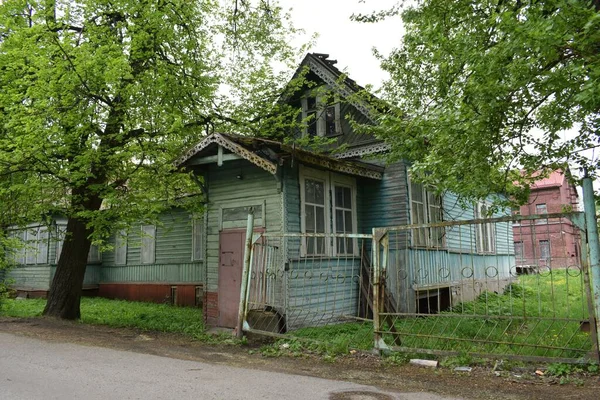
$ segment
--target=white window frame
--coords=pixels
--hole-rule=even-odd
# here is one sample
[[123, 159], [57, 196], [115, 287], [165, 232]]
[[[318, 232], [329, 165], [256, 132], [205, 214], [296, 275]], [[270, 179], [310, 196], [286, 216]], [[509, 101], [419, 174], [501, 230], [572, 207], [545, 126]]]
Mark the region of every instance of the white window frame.
[[[488, 254], [494, 253], [496, 249], [494, 225], [491, 223], [476, 224], [476, 240], [477, 250], [479, 253]], [[476, 203], [474, 209], [474, 217], [477, 219], [487, 219], [491, 216], [486, 212], [489, 205], [485, 202], [481, 201]], [[484, 240], [487, 236], [487, 242]]]
[[[422, 223], [419, 221], [415, 222], [417, 218], [414, 214], [413, 209], [413, 204], [418, 203], [423, 210], [423, 224], [427, 224], [443, 222], [443, 197], [435, 194], [432, 190], [428, 190], [426, 186], [420, 183], [411, 181], [410, 176], [408, 180], [409, 198], [409, 206], [411, 221], [412, 224]], [[411, 229], [411, 242], [413, 247], [439, 249], [446, 249], [445, 227], [438, 228], [420, 228]], [[418, 186], [422, 196], [423, 201], [416, 201], [414, 198], [414, 190], [413, 185]], [[423, 244], [415, 237], [415, 233], [425, 229], [427, 229]], [[432, 217], [432, 208], [439, 209], [439, 221], [434, 221]], [[440, 200], [438, 204], [430, 204], [430, 195]], [[437, 232], [441, 232], [441, 239], [436, 239], [432, 237], [432, 232]]]
[[325, 244], [323, 253], [307, 254], [307, 247], [306, 238], [303, 238], [301, 245], [301, 256], [339, 256], [347, 255], [358, 256], [358, 240], [353, 238], [353, 251], [350, 253], [338, 253], [337, 246], [337, 240], [332, 240], [331, 234], [335, 235], [336, 233], [335, 198], [335, 186], [342, 186], [351, 189], [351, 196], [352, 206], [351, 211], [352, 215], [353, 233], [357, 233], [357, 191], [355, 178], [326, 171], [317, 170], [300, 165], [299, 175], [300, 183], [300, 218], [301, 232], [306, 234], [305, 195], [305, 179], [324, 182], [324, 210]]
[[127, 265], [128, 242], [128, 238], [127, 231], [123, 229], [115, 233], [114, 259], [114, 265]]
[[[142, 225], [140, 230], [141, 232], [140, 259], [140, 264], [154, 264], [156, 259], [156, 225]], [[149, 258], [145, 258], [144, 254], [149, 253]]]
[[[335, 102], [331, 104], [327, 104], [324, 100], [327, 96], [316, 94], [312, 94], [309, 92], [306, 97], [301, 98], [302, 114], [302, 120], [309, 124], [316, 123], [316, 135], [320, 137], [334, 137], [342, 134], [341, 123], [341, 108], [339, 99], [336, 96]], [[326, 111], [328, 107], [334, 107], [335, 130], [335, 134], [329, 135], [326, 134]], [[315, 98], [316, 110], [308, 110], [308, 98]], [[316, 115], [315, 121], [305, 121], [308, 117], [308, 113], [314, 111]], [[303, 136], [308, 136], [308, 127], [304, 127], [303, 132]]]
[[[308, 168], [301, 165], [299, 173], [300, 183], [300, 212], [301, 232], [306, 234], [306, 222], [305, 207], [306, 203], [305, 196], [305, 180], [308, 179], [323, 182], [324, 190], [324, 234], [327, 236], [331, 231], [330, 223], [331, 219], [330, 214], [329, 176], [328, 172]], [[331, 245], [325, 236], [323, 253], [314, 253], [308, 254], [307, 238], [302, 238], [301, 251], [302, 256], [326, 256], [331, 254]]]
[[192, 216], [192, 242], [191, 261], [204, 261], [205, 255], [205, 214], [199, 216]]
[[[339, 175], [339, 174], [330, 173], [331, 177], [331, 182], [330, 191], [332, 194], [332, 201], [331, 205], [332, 211], [332, 225], [334, 234], [341, 233], [349, 233], [347, 232], [336, 232], [337, 225], [336, 214], [337, 207], [336, 204], [336, 193], [335, 188], [338, 186], [348, 188], [351, 190], [351, 199], [352, 231], [351, 233], [357, 233], [357, 197], [356, 180], [352, 177]], [[352, 252], [346, 252], [342, 253], [337, 250], [337, 238], [335, 238], [333, 245], [333, 254], [338, 255], [349, 255], [358, 256], [358, 241], [355, 237], [352, 241], [353, 245]]]

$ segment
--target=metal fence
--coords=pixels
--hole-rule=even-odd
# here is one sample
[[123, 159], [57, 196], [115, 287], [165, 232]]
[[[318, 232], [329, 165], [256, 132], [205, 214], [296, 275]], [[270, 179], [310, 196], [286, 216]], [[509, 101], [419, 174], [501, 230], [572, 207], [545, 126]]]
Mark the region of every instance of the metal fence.
[[373, 347], [372, 299], [371, 269], [368, 249], [371, 245], [372, 235], [276, 234], [255, 234], [252, 249], [245, 314], [246, 330], [274, 336], [294, 337], [324, 343], [328, 342], [346, 346], [368, 349]]
[[252, 246], [247, 295], [244, 304], [244, 330], [280, 337], [291, 337], [343, 348], [395, 350], [413, 353], [449, 354], [466, 353], [475, 355], [570, 362], [598, 359], [593, 308], [585, 246], [585, 232], [576, 227], [583, 227], [583, 212], [537, 216], [517, 216], [375, 229], [371, 235], [278, 234], [274, 233], [255, 234]]
[[[497, 356], [536, 360], [558, 360], [569, 362], [598, 358], [592, 351], [596, 346], [588, 270], [581, 258], [581, 240], [578, 227], [570, 220], [581, 221], [582, 213], [509, 217], [447, 222], [433, 225], [407, 226], [377, 230], [381, 269], [382, 305], [375, 321], [375, 333], [380, 347], [404, 351], [440, 354], [466, 353], [487, 356]], [[436, 237], [436, 241], [419, 241], [421, 237], [429, 238]]]

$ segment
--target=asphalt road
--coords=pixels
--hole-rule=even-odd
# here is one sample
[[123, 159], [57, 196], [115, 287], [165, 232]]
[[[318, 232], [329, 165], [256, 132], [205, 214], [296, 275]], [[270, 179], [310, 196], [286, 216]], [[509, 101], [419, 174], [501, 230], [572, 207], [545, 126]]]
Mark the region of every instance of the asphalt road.
[[47, 342], [8, 334], [0, 333], [0, 399], [83, 399], [87, 400], [132, 399], [279, 399], [385, 400], [389, 399], [436, 400], [449, 399], [426, 393], [388, 393], [373, 387], [346, 382], [241, 368], [175, 359], [124, 351], [62, 343]]

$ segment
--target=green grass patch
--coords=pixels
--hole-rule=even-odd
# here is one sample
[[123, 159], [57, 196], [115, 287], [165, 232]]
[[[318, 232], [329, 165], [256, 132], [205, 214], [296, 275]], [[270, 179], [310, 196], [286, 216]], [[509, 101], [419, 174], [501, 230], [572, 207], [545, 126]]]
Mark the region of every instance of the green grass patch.
[[[206, 332], [201, 310], [195, 308], [179, 307], [163, 304], [148, 303], [83, 297], [81, 301], [81, 322], [87, 324], [120, 327], [136, 328], [145, 331], [154, 331], [179, 333], [196, 338], [205, 338]], [[0, 310], [0, 315], [19, 318], [36, 317], [41, 316], [47, 300], [39, 299], [20, 300], [12, 299], [6, 301]]]
[[[537, 275], [520, 276], [501, 293], [484, 292], [473, 301], [457, 304], [451, 310], [434, 315], [393, 317], [393, 321], [383, 320], [383, 337], [388, 345], [394, 345], [394, 338], [400, 338], [402, 348], [455, 351], [461, 354], [476, 353], [495, 355], [511, 355], [580, 358], [585, 357], [593, 345], [589, 333], [580, 331], [580, 322], [589, 318], [581, 274], [576, 269], [548, 271]], [[341, 342], [344, 347], [366, 350], [373, 349], [373, 324], [366, 322], [356, 322], [304, 328], [290, 332], [291, 336], [309, 339], [334, 346]], [[398, 335], [392, 335], [391, 323]]]

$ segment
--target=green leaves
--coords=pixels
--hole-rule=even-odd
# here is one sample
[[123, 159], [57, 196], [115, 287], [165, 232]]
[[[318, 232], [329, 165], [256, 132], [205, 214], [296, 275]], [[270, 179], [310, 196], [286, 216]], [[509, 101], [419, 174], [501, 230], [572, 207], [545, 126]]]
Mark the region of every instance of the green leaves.
[[[467, 197], [481, 198], [492, 192], [503, 192], [516, 195], [521, 201], [527, 197], [522, 187], [528, 185], [532, 171], [553, 169], [569, 163], [574, 168], [597, 169], [598, 160], [591, 160], [585, 150], [600, 146], [600, 92], [600, 49], [599, 13], [589, 2], [558, 0], [542, 2], [502, 1], [446, 1], [426, 0], [400, 14], [407, 31], [399, 47], [382, 60], [382, 67], [392, 76], [383, 87], [384, 97], [400, 111], [383, 115], [375, 133], [392, 144], [392, 159], [404, 158], [412, 162], [416, 177], [443, 190], [450, 190]], [[521, 168], [529, 172], [525, 176], [512, 172]]]
[[[82, 218], [94, 232], [93, 239], [101, 242], [113, 225], [148, 217], [171, 205], [184, 195], [200, 193], [198, 187], [187, 174], [177, 173], [172, 163], [184, 149], [199, 141], [208, 129], [248, 132], [262, 129], [284, 82], [283, 75], [273, 72], [272, 60], [287, 62], [296, 54], [288, 44], [295, 31], [275, 3], [258, 1], [241, 2], [236, 16], [229, 1], [200, 0], [196, 1], [68, 0], [35, 1], [5, 0], [0, 6], [0, 203], [15, 205], [1, 216], [0, 225], [36, 220], [49, 212]], [[102, 201], [102, 211], [90, 208], [89, 199], [98, 196]], [[284, 123], [282, 119], [266, 127], [280, 129]]]

